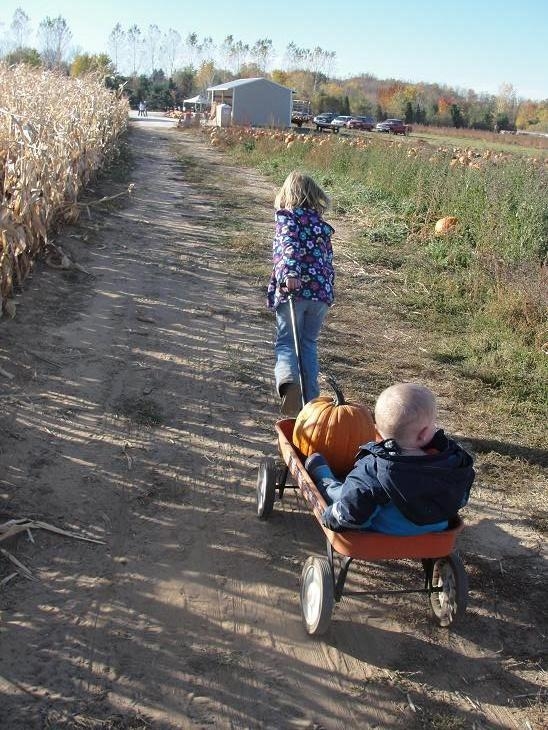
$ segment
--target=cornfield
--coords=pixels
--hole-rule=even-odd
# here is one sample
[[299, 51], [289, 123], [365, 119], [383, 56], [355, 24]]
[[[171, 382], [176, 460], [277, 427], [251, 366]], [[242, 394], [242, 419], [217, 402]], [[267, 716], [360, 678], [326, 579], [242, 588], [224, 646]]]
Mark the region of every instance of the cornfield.
[[112, 152], [118, 137], [126, 128], [128, 115], [128, 102], [105, 88], [99, 77], [68, 78], [53, 72], [33, 69], [23, 66], [8, 67], [0, 63], [0, 295], [3, 312], [15, 285], [19, 286], [28, 273], [36, 254], [48, 243], [48, 234], [64, 221], [71, 222], [77, 218], [79, 210], [77, 203], [79, 193]]

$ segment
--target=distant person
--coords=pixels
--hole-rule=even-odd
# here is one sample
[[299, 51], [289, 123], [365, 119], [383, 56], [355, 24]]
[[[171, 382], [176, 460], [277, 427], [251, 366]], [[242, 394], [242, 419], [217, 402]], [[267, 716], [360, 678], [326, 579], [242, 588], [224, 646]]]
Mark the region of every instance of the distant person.
[[146, 111], [145, 103], [142, 101], [140, 101], [138, 107], [138, 116], [140, 117], [145, 116], [145, 109]]
[[144, 117], [147, 117], [148, 115], [147, 104], [146, 99], [144, 102], [143, 100], [144, 113]]
[[436, 402], [434, 394], [427, 387], [412, 383], [399, 383], [388, 388], [380, 394], [375, 407], [376, 428], [383, 440], [379, 443], [371, 442], [361, 448], [353, 469], [342, 482], [335, 478], [327, 462], [321, 454], [313, 454], [306, 460], [305, 467], [328, 504], [322, 515], [322, 524], [335, 532], [348, 529], [367, 530], [396, 535], [414, 535], [444, 530], [462, 507], [466, 505], [475, 474], [472, 457], [456, 442], [446, 437], [443, 431], [436, 426]]
[[273, 243], [273, 269], [268, 287], [267, 304], [276, 314], [275, 368], [276, 389], [281, 398], [281, 413], [288, 416], [296, 415], [302, 406], [297, 358], [295, 352], [290, 315], [289, 295], [293, 295], [300, 340], [304, 384], [307, 401], [319, 396], [317, 342], [323, 322], [334, 297], [334, 275], [331, 237], [335, 230], [322, 217], [330, 202], [326, 193], [312, 178], [298, 171], [293, 171], [287, 177], [275, 199], [275, 235]]

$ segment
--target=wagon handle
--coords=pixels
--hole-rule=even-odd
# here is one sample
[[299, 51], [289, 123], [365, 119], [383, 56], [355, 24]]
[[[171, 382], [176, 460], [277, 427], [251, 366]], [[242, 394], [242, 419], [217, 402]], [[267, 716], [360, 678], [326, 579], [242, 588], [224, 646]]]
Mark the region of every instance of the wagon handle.
[[306, 406], [307, 400], [305, 390], [303, 371], [302, 358], [301, 354], [300, 343], [294, 299], [294, 294], [290, 293], [288, 297], [289, 302], [290, 314], [295, 351], [297, 359], [299, 380], [301, 392], [302, 407]]

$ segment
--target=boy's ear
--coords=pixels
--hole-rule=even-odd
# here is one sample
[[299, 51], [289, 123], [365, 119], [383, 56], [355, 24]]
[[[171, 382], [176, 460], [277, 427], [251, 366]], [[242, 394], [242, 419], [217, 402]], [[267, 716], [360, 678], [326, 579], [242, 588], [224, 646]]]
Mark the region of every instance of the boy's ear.
[[418, 446], [423, 446], [430, 441], [430, 427], [431, 426], [427, 425], [420, 430], [417, 435], [416, 440]]

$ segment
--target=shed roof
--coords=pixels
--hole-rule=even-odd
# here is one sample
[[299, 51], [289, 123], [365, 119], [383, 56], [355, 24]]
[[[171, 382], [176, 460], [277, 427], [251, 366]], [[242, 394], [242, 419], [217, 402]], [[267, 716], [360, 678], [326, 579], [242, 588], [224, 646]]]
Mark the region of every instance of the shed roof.
[[248, 78], [238, 79], [228, 82], [211, 87], [208, 87], [207, 91], [224, 91], [232, 89], [236, 87], [260, 81], [265, 82], [269, 84], [275, 85], [281, 88], [289, 88], [270, 80], [263, 77], [254, 77], [252, 78]]
[[184, 98], [183, 103], [207, 103], [210, 101], [205, 97], [204, 97], [199, 94], [191, 98], [185, 99]]

